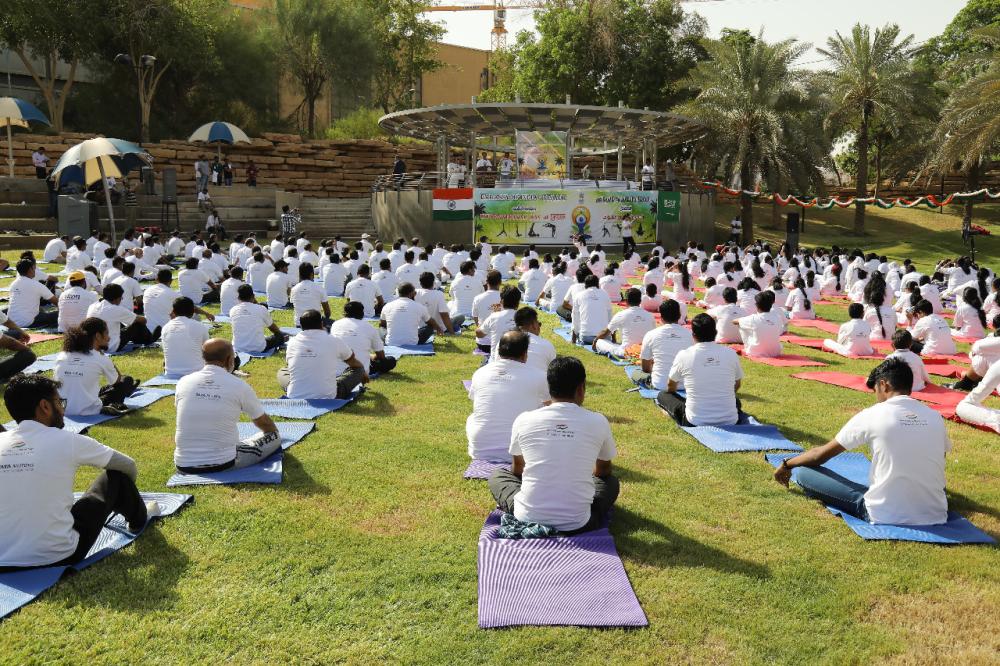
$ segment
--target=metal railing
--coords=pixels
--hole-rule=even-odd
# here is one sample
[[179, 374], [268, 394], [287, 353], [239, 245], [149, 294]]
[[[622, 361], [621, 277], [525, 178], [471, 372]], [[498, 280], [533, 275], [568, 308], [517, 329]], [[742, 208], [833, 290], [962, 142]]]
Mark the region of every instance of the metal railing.
[[[485, 188], [538, 189], [593, 189], [638, 190], [643, 189], [641, 181], [630, 180], [546, 178], [525, 179], [521, 178], [505, 178], [495, 171], [476, 172], [476, 187]], [[376, 178], [371, 188], [371, 192], [408, 191], [431, 190], [439, 187], [439, 182], [444, 182], [446, 187], [471, 187], [469, 176], [450, 186], [446, 173], [443, 179], [439, 181], [440, 171], [423, 171], [381, 175]], [[657, 181], [652, 189], [686, 191], [698, 189], [678, 181], [671, 183], [664, 181]]]

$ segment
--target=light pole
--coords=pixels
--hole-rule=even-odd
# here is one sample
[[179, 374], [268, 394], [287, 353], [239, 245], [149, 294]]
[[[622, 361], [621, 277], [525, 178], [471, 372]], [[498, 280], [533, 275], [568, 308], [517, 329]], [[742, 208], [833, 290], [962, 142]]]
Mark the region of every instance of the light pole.
[[142, 101], [143, 97], [143, 92], [141, 88], [143, 84], [143, 70], [154, 67], [157, 59], [152, 55], [141, 55], [137, 64], [130, 54], [124, 53], [119, 53], [114, 58], [114, 63], [131, 67], [136, 76], [137, 88], [137, 99], [139, 108], [138, 123], [137, 144], [141, 145], [143, 134], [143, 105]]

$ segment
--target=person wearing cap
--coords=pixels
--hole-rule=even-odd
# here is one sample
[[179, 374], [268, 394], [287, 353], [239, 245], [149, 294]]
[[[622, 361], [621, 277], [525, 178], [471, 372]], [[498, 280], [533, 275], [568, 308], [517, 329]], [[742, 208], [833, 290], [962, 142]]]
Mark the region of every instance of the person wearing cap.
[[[945, 458], [951, 447], [942, 415], [910, 396], [914, 376], [910, 367], [903, 359], [889, 358], [871, 372], [866, 385], [875, 392], [877, 404], [853, 416], [828, 443], [784, 460], [774, 473], [775, 480], [787, 487], [793, 470], [798, 469], [794, 479], [805, 493], [836, 509], [874, 524], [915, 525], [935, 525], [948, 521], [948, 505], [945, 489]], [[850, 481], [821, 466], [842, 452], [864, 446], [870, 447], [872, 459], [867, 486]]]
[[367, 233], [362, 233], [361, 238], [362, 248], [366, 254], [370, 255], [374, 250], [374, 245], [370, 242], [372, 237]]
[[57, 329], [60, 333], [80, 324], [85, 319], [88, 307], [99, 300], [97, 293], [87, 289], [87, 281], [85, 272], [78, 270], [70, 273], [68, 280], [69, 287], [62, 292], [58, 299], [58, 312]]

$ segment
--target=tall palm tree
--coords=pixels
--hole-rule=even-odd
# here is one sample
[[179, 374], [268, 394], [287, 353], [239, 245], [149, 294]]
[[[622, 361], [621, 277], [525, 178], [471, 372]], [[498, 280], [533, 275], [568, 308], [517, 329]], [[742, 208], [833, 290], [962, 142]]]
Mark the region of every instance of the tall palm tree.
[[[904, 109], [913, 98], [910, 60], [913, 52], [913, 35], [900, 39], [900, 28], [893, 24], [872, 30], [868, 25], [855, 24], [850, 35], [845, 36], [838, 32], [828, 40], [826, 49], [817, 50], [834, 63], [834, 70], [827, 75], [834, 106], [827, 118], [828, 125], [841, 129], [849, 129], [855, 131], [858, 162], [856, 178], [856, 197], [867, 197], [870, 130], [876, 116]], [[858, 203], [855, 208], [854, 231], [858, 234], [864, 234], [865, 205]]]
[[[785, 144], [790, 101], [800, 90], [801, 74], [792, 69], [792, 65], [809, 46], [792, 40], [767, 44], [761, 32], [756, 38], [744, 33], [733, 33], [719, 41], [706, 44], [710, 59], [698, 63], [689, 78], [688, 84], [699, 91], [698, 96], [683, 108], [686, 113], [706, 123], [710, 131], [699, 147], [710, 173], [723, 173], [728, 181], [738, 177], [741, 189], [752, 191], [759, 177], [772, 181], [775, 174], [789, 174], [788, 151]], [[741, 218], [744, 237], [751, 242], [754, 236], [752, 198], [746, 194], [741, 194]]]
[[[967, 189], [978, 189], [982, 162], [1000, 150], [1000, 26], [991, 26], [976, 31], [975, 36], [991, 48], [987, 51], [972, 54], [958, 61], [953, 68], [957, 71], [974, 72], [973, 76], [950, 94], [944, 109], [935, 136], [935, 143], [939, 146], [932, 160], [939, 171], [947, 172], [958, 164], [965, 175]], [[968, 231], [971, 224], [974, 200], [968, 199], [964, 202], [963, 219], [963, 231]]]

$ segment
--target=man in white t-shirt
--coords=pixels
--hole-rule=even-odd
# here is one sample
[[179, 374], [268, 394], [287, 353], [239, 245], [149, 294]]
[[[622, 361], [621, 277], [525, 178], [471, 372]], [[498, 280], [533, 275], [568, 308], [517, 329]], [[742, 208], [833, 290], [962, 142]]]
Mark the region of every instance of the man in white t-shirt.
[[533, 308], [526, 306], [517, 310], [514, 317], [515, 326], [521, 331], [528, 334], [530, 340], [526, 365], [536, 368], [543, 373], [547, 372], [549, 364], [556, 358], [557, 354], [553, 343], [541, 336], [541, 325], [537, 311]]
[[[233, 345], [237, 352], [259, 353], [281, 346], [285, 341], [285, 336], [273, 321], [267, 307], [256, 303], [252, 286], [248, 284], [242, 284], [237, 291], [239, 301], [230, 311], [230, 317], [233, 339]], [[270, 330], [272, 335], [265, 338], [264, 329]]]
[[744, 354], [750, 357], [779, 357], [782, 352], [782, 344], [780, 338], [787, 328], [787, 321], [781, 311], [773, 310], [774, 298], [774, 293], [770, 291], [764, 291], [755, 295], [754, 301], [758, 312], [736, 320], [744, 343]]
[[576, 294], [573, 298], [571, 314], [572, 318], [572, 342], [587, 345], [592, 345], [597, 335], [608, 327], [613, 311], [612, 303], [606, 292], [599, 288], [599, 279], [595, 274], [591, 274], [586, 277], [584, 284], [584, 290]]
[[[174, 462], [179, 472], [193, 474], [217, 472], [233, 468], [245, 468], [265, 460], [281, 448], [281, 438], [274, 423], [264, 410], [252, 388], [233, 374], [236, 362], [235, 350], [227, 340], [211, 339], [203, 345], [204, 368], [179, 380], [175, 393], [176, 421]], [[246, 440], [240, 441], [237, 427], [241, 414], [246, 414], [261, 432]]]
[[98, 295], [94, 292], [86, 289], [87, 282], [85, 274], [81, 271], [74, 271], [69, 276], [69, 287], [62, 292], [58, 299], [58, 332], [66, 332], [69, 328], [79, 325], [86, 317], [87, 308], [98, 300]]
[[[637, 288], [630, 288], [626, 294], [626, 302], [628, 307], [614, 314], [606, 327], [599, 332], [593, 342], [593, 348], [596, 352], [620, 358], [624, 357], [627, 349], [634, 345], [641, 345], [646, 334], [656, 328], [656, 323], [653, 314], [640, 307], [642, 292]], [[620, 342], [615, 342], [615, 334], [620, 335]]]
[[136, 266], [126, 261], [121, 266], [122, 275], [115, 279], [112, 283], [119, 284], [123, 290], [123, 303], [125, 303], [125, 307], [136, 307], [142, 303], [143, 288], [134, 277]]
[[229, 271], [229, 277], [220, 284], [220, 314], [224, 316], [228, 317], [232, 308], [238, 303], [238, 289], [241, 285], [245, 284], [243, 280], [244, 272], [242, 268], [238, 266], [233, 266]]
[[20, 327], [27, 328], [47, 328], [57, 326], [58, 322], [58, 310], [42, 311], [40, 305], [40, 301], [45, 301], [54, 305], [58, 305], [58, 300], [48, 287], [36, 279], [36, 265], [33, 260], [25, 258], [17, 262], [16, 269], [18, 275], [9, 287], [9, 305], [6, 313], [8, 318]]
[[642, 190], [654, 190], [654, 185], [655, 169], [651, 164], [647, 160], [641, 170]]
[[49, 263], [66, 263], [68, 247], [69, 237], [64, 235], [53, 239], [48, 242], [44, 248], [42, 261]]
[[363, 264], [357, 267], [357, 277], [349, 282], [345, 287], [344, 295], [347, 300], [359, 302], [364, 306], [364, 318], [373, 318], [383, 309], [384, 301], [376, 285], [369, 279], [370, 273], [370, 267]]
[[490, 270], [486, 276], [486, 290], [475, 297], [472, 304], [472, 314], [474, 323], [479, 326], [498, 308], [501, 293], [502, 277], [498, 271]]
[[350, 301], [344, 304], [344, 317], [334, 322], [331, 327], [330, 335], [341, 338], [352, 350], [355, 356], [361, 363], [366, 373], [370, 375], [386, 373], [395, 368], [398, 360], [394, 357], [385, 355], [383, 338], [372, 325], [364, 321], [364, 306], [356, 301]]
[[[910, 397], [913, 372], [905, 361], [891, 357], [870, 372], [867, 385], [875, 392], [877, 404], [862, 411], [850, 419], [830, 442], [785, 460], [774, 473], [774, 478], [785, 487], [792, 478], [809, 495], [832, 507], [873, 524], [916, 525], [944, 524], [949, 519], [946, 493], [945, 460], [951, 445], [942, 416], [928, 406]], [[821, 466], [842, 452], [864, 446], [870, 447], [872, 458], [867, 486], [849, 481]]]
[[[692, 333], [695, 344], [677, 353], [670, 370], [667, 389], [656, 397], [656, 402], [682, 426], [698, 426], [705, 425], [718, 426], [733, 425], [745, 420], [737, 395], [743, 376], [743, 371], [737, 353], [730, 348], [715, 342], [717, 333], [715, 320], [705, 312], [692, 319]], [[676, 392], [683, 387], [685, 397], [680, 397]]]
[[314, 281], [315, 272], [312, 263], [302, 263], [299, 267], [299, 282], [291, 289], [290, 298], [294, 311], [294, 319], [297, 323], [305, 311], [312, 310], [322, 311], [324, 319], [324, 326], [329, 326], [332, 322], [330, 308], [325, 289]]
[[670, 299], [661, 302], [658, 309], [663, 325], [650, 331], [643, 337], [640, 349], [641, 374], [633, 375], [633, 379], [638, 384], [662, 391], [668, 387], [670, 369], [677, 354], [694, 343], [690, 330], [679, 324], [681, 313], [679, 302]]
[[566, 263], [559, 262], [553, 265], [552, 270], [552, 276], [548, 279], [543, 288], [539, 298], [536, 302], [537, 305], [550, 311], [554, 311], [565, 301], [567, 293], [574, 283], [574, 279], [566, 275]]
[[911, 335], [918, 344], [914, 344], [914, 350], [923, 356], [938, 354], [951, 355], [958, 351], [948, 322], [940, 315], [933, 314], [933, 305], [925, 299], [918, 302], [914, 309], [915, 313], [918, 318], [911, 329]]
[[440, 329], [446, 333], [458, 333], [466, 318], [460, 314], [452, 317], [443, 292], [434, 287], [436, 279], [434, 272], [426, 271], [419, 276], [420, 287], [416, 292], [415, 300], [426, 307], [429, 315], [438, 325]]
[[540, 408], [549, 399], [545, 373], [526, 364], [529, 352], [530, 336], [518, 329], [503, 333], [498, 344], [498, 355], [496, 360], [481, 367], [473, 374], [469, 395], [473, 402], [473, 410], [466, 422], [469, 456], [473, 459], [493, 461], [510, 461], [511, 429], [515, 418], [525, 412]]
[[[0, 573], [25, 567], [66, 566], [78, 563], [86, 557], [112, 514], [120, 514], [126, 519], [129, 531], [137, 535], [150, 518], [160, 514], [157, 502], [145, 503], [135, 485], [138, 470], [132, 459], [86, 436], [64, 430], [64, 402], [58, 394], [58, 383], [40, 374], [16, 376], [5, 388], [4, 402], [17, 427], [0, 434], [0, 460], [7, 464], [0, 464], [0, 535]], [[73, 500], [77, 468], [88, 465], [103, 470], [79, 500]]]
[[265, 292], [268, 278], [275, 270], [274, 264], [261, 252], [257, 252], [253, 256], [246, 270], [247, 281], [253, 286], [255, 291], [261, 293]]
[[512, 272], [516, 259], [515, 255], [505, 246], [499, 248], [498, 254], [493, 257], [491, 261], [491, 267], [495, 270], [499, 271], [504, 280], [508, 279], [512, 276]]
[[181, 294], [191, 299], [196, 305], [219, 302], [219, 293], [218, 286], [202, 271], [198, 268], [199, 259], [191, 257], [185, 261], [185, 267], [179, 271], [177, 278], [179, 290]]
[[390, 260], [387, 258], [379, 261], [380, 270], [371, 276], [371, 280], [378, 289], [384, 303], [388, 303], [395, 299], [396, 293], [399, 283], [391, 266]]
[[505, 284], [500, 293], [500, 310], [492, 313], [482, 321], [475, 331], [477, 342], [482, 349], [488, 341], [491, 360], [497, 357], [499, 339], [506, 332], [516, 328], [514, 318], [520, 303], [521, 292], [515, 287]]
[[523, 301], [527, 303], [536, 303], [541, 296], [544, 287], [548, 280], [547, 276], [541, 271], [538, 259], [533, 258], [528, 260], [528, 270], [524, 273], [519, 281], [519, 286], [524, 294]]
[[738, 321], [749, 313], [737, 304], [738, 296], [737, 290], [732, 287], [725, 287], [722, 291], [723, 305], [716, 306], [708, 310], [708, 314], [717, 321], [717, 337], [716, 342], [723, 343], [742, 343]]
[[328, 334], [324, 327], [323, 317], [317, 309], [311, 309], [302, 313], [299, 319], [302, 331], [289, 340], [286, 353], [287, 366], [278, 371], [278, 382], [286, 391], [288, 397], [294, 399], [346, 399], [360, 384], [368, 382], [368, 376], [361, 361], [357, 359], [351, 347], [342, 338]]
[[163, 349], [164, 365], [164, 374], [174, 376], [182, 376], [196, 372], [203, 367], [202, 348], [209, 338], [208, 326], [193, 319], [195, 307], [191, 299], [181, 296], [176, 298], [172, 306], [171, 318], [161, 329], [161, 345]]
[[130, 343], [137, 345], [148, 345], [158, 339], [160, 331], [150, 332], [147, 327], [145, 317], [136, 315], [131, 307], [125, 307], [121, 305], [123, 293], [121, 286], [116, 284], [108, 284], [102, 291], [103, 300], [91, 304], [88, 308], [86, 316], [102, 319], [107, 325], [109, 335], [108, 352], [115, 352], [120, 350]]
[[451, 299], [448, 303], [449, 313], [453, 320], [459, 316], [469, 318], [473, 316], [473, 304], [476, 297], [483, 293], [484, 289], [482, 282], [475, 277], [476, 269], [475, 263], [471, 260], [461, 263], [460, 274], [452, 282], [449, 288]]
[[386, 329], [385, 345], [413, 345], [426, 343], [434, 332], [444, 333], [435, 320], [431, 318], [425, 306], [415, 300], [416, 290], [410, 283], [402, 283], [398, 289], [398, 298], [384, 307], [380, 315], [380, 326]]
[[608, 420], [602, 415], [582, 407], [586, 393], [586, 370], [576, 357], [557, 357], [548, 368], [547, 381], [551, 405], [523, 413], [513, 422], [509, 451], [512, 458], [512, 470], [497, 470], [489, 480], [490, 490], [500, 510], [513, 516], [520, 523], [539, 525], [568, 534], [594, 530], [602, 525], [619, 492], [619, 481], [611, 474], [616, 448]]
[[267, 307], [272, 310], [279, 309], [284, 309], [288, 308], [290, 292], [292, 284], [289, 272], [291, 269], [290, 265], [284, 260], [277, 260], [274, 265], [274, 271], [267, 276], [265, 287], [266, 299]]
[[345, 286], [348, 278], [348, 274], [346, 268], [341, 262], [339, 255], [333, 254], [330, 258], [329, 262], [324, 268], [322, 273], [325, 291], [328, 296], [336, 297], [340, 297], [344, 296]]

